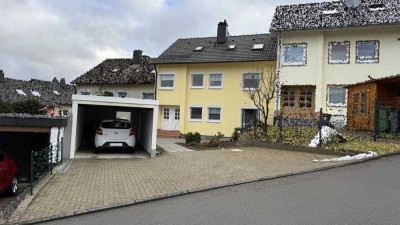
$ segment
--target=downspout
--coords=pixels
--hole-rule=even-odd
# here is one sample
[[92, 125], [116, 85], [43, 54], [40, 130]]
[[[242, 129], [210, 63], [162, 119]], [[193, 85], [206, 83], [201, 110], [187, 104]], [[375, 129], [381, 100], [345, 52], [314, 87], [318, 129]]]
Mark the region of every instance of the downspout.
[[281, 60], [281, 43], [282, 45], [281, 36], [281, 32], [279, 32], [278, 39], [277, 57], [276, 80], [276, 84], [275, 103], [275, 111], [280, 110], [280, 97], [281, 89], [280, 78]]
[[157, 78], [158, 74], [156, 64], [152, 64], [154, 65], [155, 76], [154, 83], [155, 81], [154, 88], [154, 100], [158, 99], [157, 98]]

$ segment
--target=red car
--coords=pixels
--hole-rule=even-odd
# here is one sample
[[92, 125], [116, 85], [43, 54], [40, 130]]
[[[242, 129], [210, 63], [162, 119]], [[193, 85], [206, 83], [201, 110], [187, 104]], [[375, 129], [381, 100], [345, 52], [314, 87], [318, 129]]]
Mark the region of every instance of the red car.
[[18, 168], [16, 162], [10, 159], [4, 152], [0, 152], [0, 193], [6, 193], [9, 195], [13, 196], [16, 194], [18, 186]]

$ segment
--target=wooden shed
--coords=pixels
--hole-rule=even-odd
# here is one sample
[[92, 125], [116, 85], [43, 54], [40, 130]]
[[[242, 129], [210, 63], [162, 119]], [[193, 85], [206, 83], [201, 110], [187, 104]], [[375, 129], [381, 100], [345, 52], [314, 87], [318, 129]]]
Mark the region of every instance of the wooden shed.
[[[381, 125], [381, 130], [388, 129], [385, 124], [389, 123], [389, 112], [394, 112], [398, 113], [400, 108], [400, 74], [392, 76], [376, 79], [371, 79], [367, 81], [346, 86], [348, 89], [348, 100], [347, 123], [348, 130], [361, 130], [370, 131], [374, 130], [375, 118], [375, 112], [379, 112], [379, 122]], [[396, 129], [399, 127], [397, 124]], [[398, 119], [396, 119], [397, 123], [398, 123]], [[391, 126], [395, 127], [395, 125]]]

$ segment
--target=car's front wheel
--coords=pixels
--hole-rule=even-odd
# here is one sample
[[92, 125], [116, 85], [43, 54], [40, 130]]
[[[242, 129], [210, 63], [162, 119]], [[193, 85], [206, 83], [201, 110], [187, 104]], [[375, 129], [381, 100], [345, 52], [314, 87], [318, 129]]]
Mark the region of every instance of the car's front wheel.
[[15, 196], [17, 192], [18, 188], [18, 176], [16, 175], [14, 175], [12, 179], [11, 185], [9, 189], [8, 190], [8, 194], [11, 196]]

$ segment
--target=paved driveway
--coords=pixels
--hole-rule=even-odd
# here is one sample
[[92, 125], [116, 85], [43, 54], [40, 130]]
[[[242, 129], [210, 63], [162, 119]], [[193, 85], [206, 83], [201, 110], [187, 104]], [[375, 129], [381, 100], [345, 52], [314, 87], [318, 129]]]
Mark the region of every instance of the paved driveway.
[[67, 172], [56, 174], [53, 178], [37, 195], [22, 216], [14, 221], [33, 220], [63, 214], [69, 214], [95, 208], [99, 208], [143, 201], [173, 195], [249, 181], [291, 173], [330, 166], [332, 163], [311, 162], [315, 159], [333, 158], [331, 156], [251, 147], [240, 149], [244, 151], [223, 150], [168, 153], [153, 159], [123, 159], [101, 160], [80, 159], [74, 160]]

